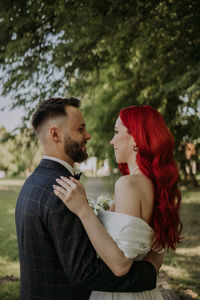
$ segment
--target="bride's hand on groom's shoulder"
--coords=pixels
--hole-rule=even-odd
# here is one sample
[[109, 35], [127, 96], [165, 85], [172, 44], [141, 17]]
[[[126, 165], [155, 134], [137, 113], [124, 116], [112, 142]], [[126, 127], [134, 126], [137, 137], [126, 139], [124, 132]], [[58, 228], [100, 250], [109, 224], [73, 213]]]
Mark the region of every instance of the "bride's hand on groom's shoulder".
[[88, 202], [86, 196], [85, 190], [83, 186], [79, 181], [72, 177], [70, 177], [70, 179], [66, 177], [61, 177], [56, 179], [56, 182], [60, 185], [53, 185], [54, 193], [54, 194], [60, 198], [63, 202], [71, 211], [77, 215], [81, 214], [83, 210], [88, 208], [89, 207]]

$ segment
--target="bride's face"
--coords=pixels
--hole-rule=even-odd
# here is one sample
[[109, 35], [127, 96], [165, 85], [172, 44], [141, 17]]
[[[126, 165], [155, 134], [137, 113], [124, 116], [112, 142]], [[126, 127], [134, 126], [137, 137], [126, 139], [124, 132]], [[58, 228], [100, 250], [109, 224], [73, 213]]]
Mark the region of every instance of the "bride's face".
[[114, 148], [116, 160], [117, 163], [126, 163], [128, 162], [130, 157], [133, 156], [133, 149], [134, 141], [132, 136], [128, 131], [128, 130], [123, 124], [119, 116], [116, 122], [115, 127], [115, 129], [114, 127], [115, 132], [114, 136], [110, 142], [110, 143]]

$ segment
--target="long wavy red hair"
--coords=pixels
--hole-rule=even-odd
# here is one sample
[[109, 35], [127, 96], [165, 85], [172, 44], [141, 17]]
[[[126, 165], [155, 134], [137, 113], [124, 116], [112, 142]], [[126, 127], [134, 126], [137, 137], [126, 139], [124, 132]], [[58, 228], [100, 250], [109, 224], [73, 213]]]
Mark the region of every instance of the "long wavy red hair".
[[[136, 162], [140, 170], [152, 181], [154, 188], [154, 206], [151, 225], [155, 231], [155, 245], [159, 247], [175, 249], [178, 242], [180, 242], [180, 235], [182, 228], [182, 226], [179, 214], [181, 195], [177, 185], [178, 181], [178, 169], [173, 156], [174, 146], [174, 140], [173, 136], [167, 127], [163, 118], [157, 110], [151, 107], [145, 105], [143, 106], [133, 106], [125, 108], [120, 111], [119, 115], [123, 123], [127, 128], [132, 136], [138, 148], [136, 158]], [[129, 174], [129, 169], [127, 163], [119, 164], [119, 168], [123, 175]]]

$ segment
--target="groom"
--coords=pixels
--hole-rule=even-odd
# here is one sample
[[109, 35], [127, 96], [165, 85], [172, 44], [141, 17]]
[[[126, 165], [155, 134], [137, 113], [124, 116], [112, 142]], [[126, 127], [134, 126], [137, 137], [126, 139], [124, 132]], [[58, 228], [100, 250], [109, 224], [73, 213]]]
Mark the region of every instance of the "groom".
[[87, 132], [83, 116], [79, 109], [80, 101], [74, 98], [53, 98], [41, 102], [32, 117], [32, 124], [44, 151], [44, 156], [39, 165], [23, 185], [16, 206], [16, 223], [20, 264], [20, 300], [74, 300], [89, 299], [91, 290], [125, 292], [139, 292], [155, 288], [156, 282], [156, 270], [150, 262], [159, 267], [160, 261], [149, 255], [148, 261], [134, 262], [132, 267], [128, 274], [122, 277], [116, 277], [102, 261], [96, 257], [96, 253], [78, 217], [71, 212], [53, 192], [52, 184], [56, 184], [55, 179], [60, 176], [74, 176], [74, 162], [81, 162], [87, 159], [86, 145], [91, 135]]

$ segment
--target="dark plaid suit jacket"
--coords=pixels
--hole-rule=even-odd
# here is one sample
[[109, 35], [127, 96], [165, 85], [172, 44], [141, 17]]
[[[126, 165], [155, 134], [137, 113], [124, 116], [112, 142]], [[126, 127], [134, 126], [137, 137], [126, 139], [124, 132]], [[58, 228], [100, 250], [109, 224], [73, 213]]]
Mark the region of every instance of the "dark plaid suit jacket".
[[20, 263], [20, 300], [34, 300], [38, 299], [53, 300], [85, 300], [89, 298], [91, 290], [110, 291], [125, 291], [134, 292], [146, 290], [155, 288], [156, 282], [156, 274], [155, 270], [151, 264], [147, 262], [135, 262], [127, 275], [120, 277], [115, 277], [113, 274], [101, 260], [96, 258], [96, 254], [79, 219], [71, 212], [67, 209], [59, 198], [54, 195], [52, 185], [56, 183], [55, 179], [61, 176], [71, 176], [68, 170], [60, 164], [54, 161], [43, 159], [37, 168], [26, 181], [23, 186], [16, 204], [16, 223]]

